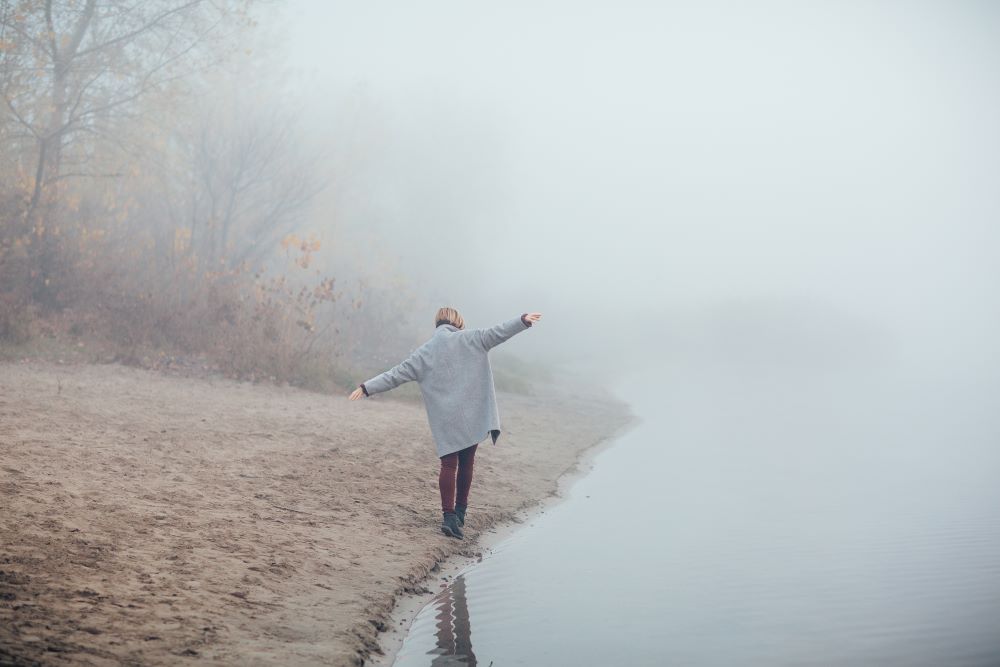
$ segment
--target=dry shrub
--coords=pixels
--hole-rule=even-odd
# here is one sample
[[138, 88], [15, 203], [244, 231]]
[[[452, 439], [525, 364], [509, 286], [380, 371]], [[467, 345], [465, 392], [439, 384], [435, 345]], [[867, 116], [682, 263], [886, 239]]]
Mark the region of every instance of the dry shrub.
[[174, 355], [201, 354], [211, 361], [213, 369], [241, 379], [265, 379], [303, 384], [302, 371], [316, 365], [318, 357], [328, 349], [330, 341], [320, 345], [320, 341], [330, 328], [317, 326], [325, 310], [341, 297], [332, 278], [314, 276], [311, 285], [300, 281], [306, 277], [281, 273], [250, 272], [245, 266], [221, 272], [197, 273], [181, 270], [129, 289], [119, 284], [119, 289], [81, 299], [100, 313], [100, 332], [116, 342], [120, 349], [118, 360], [142, 365], [145, 351], [166, 351]]
[[31, 303], [14, 293], [0, 293], [0, 341], [17, 345], [25, 343], [33, 337], [35, 330], [35, 319], [34, 308]]
[[253, 270], [245, 264], [210, 272], [188, 247], [163, 249], [153, 234], [135, 233], [150, 226], [122, 220], [120, 225], [105, 222], [114, 212], [85, 199], [72, 209], [45, 211], [46, 229], [20, 230], [9, 224], [0, 233], [0, 341], [21, 344], [38, 334], [33, 324], [37, 318], [54, 323], [45, 329], [98, 340], [114, 350], [112, 358], [128, 364], [150, 365], [163, 355], [178, 358], [197, 356], [206, 359], [211, 369], [239, 378], [277, 380], [309, 385], [321, 384], [317, 372], [336, 376], [331, 353], [336, 320], [334, 304], [344, 295], [335, 289], [335, 280], [311, 269], [312, 255], [320, 249], [319, 239], [288, 236], [282, 241], [283, 261], [272, 260], [270, 268]]

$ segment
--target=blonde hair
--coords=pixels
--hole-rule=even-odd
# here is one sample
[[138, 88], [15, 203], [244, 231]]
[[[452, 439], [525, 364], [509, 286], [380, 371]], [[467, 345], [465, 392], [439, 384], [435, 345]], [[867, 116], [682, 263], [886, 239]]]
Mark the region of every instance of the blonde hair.
[[435, 318], [435, 328], [443, 323], [447, 323], [451, 324], [459, 329], [465, 329], [465, 324], [464, 319], [456, 309], [449, 307], [442, 307], [437, 310]]

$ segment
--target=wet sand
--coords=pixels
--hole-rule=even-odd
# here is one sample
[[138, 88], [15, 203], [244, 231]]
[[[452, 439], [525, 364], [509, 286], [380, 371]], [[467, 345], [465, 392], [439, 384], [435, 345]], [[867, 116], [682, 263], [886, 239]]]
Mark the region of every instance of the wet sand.
[[287, 388], [214, 379], [183, 378], [113, 365], [65, 366], [31, 363], [0, 366], [0, 664], [297, 664], [358, 665], [378, 650], [377, 634], [387, 626], [395, 599], [428, 586], [428, 575], [449, 555], [477, 553], [476, 536], [553, 493], [558, 479], [589, 448], [611, 437], [631, 419], [626, 408], [595, 392], [564, 388], [533, 397], [500, 394], [500, 407], [505, 430], [497, 446], [481, 445], [465, 542], [440, 535], [435, 453], [421, 404], [383, 396], [359, 402]]

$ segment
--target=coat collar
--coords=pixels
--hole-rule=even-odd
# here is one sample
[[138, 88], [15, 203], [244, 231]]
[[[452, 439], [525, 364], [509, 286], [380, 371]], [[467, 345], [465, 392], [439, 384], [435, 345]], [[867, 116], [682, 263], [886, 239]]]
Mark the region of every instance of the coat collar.
[[453, 325], [445, 323], [440, 325], [436, 327], [435, 333], [444, 330], [453, 331], [451, 332], [459, 331], [459, 329]]

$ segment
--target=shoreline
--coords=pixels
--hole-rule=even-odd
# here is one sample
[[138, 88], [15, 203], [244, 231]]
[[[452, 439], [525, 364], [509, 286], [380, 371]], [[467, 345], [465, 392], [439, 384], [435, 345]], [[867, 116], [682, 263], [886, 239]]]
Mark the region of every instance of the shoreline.
[[0, 365], [0, 445], [5, 453], [0, 483], [7, 510], [0, 515], [0, 662], [126, 662], [157, 665], [222, 663], [236, 665], [359, 665], [378, 658], [398, 620], [393, 614], [434, 585], [434, 577], [470, 561], [560, 497], [567, 484], [588, 470], [588, 461], [637, 420], [628, 407], [605, 390], [570, 380], [540, 389], [537, 396], [498, 394], [505, 434], [477, 456], [477, 483], [463, 542], [441, 535], [437, 479], [438, 462], [421, 403], [377, 396], [364, 402], [265, 383], [258, 385], [221, 378], [186, 378], [118, 365], [65, 365], [31, 362]]
[[[593, 470], [594, 460], [602, 453], [612, 448], [622, 436], [638, 425], [641, 419], [633, 414], [629, 420], [590, 447], [580, 451], [576, 459], [555, 481], [555, 487], [537, 501], [517, 510], [507, 520], [499, 520], [495, 525], [479, 534], [469, 546], [478, 550], [475, 554], [454, 554], [443, 558], [421, 583], [425, 590], [404, 593], [394, 604], [386, 630], [380, 632], [377, 639], [382, 652], [365, 657], [363, 665], [373, 667], [391, 667], [418, 613], [459, 575], [486, 562], [497, 548], [513, 536], [524, 526], [553, 507], [567, 500], [566, 494], [572, 486], [585, 477]], [[439, 584], [435, 589], [429, 588], [433, 584]]]

